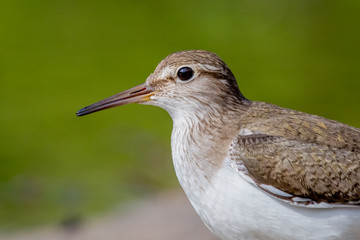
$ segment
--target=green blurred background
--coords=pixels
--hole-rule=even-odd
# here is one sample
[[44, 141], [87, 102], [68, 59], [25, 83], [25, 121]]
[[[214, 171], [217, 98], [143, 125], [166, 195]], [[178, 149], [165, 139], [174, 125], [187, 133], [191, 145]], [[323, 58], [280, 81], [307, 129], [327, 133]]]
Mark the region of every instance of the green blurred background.
[[359, 22], [360, 2], [355, 0], [332, 1], [302, 0], [293, 1], [283, 0], [168, 1], [62, 0], [2, 0], [0, 4], [0, 231], [10, 231], [45, 224], [56, 224], [70, 216], [93, 217], [110, 210], [120, 203], [152, 194], [164, 189], [178, 187], [176, 178], [172, 168], [170, 148], [171, 120], [166, 112], [156, 107], [136, 105], [125, 106], [80, 118], [75, 117], [75, 112], [80, 108], [143, 82], [162, 58], [175, 51], [190, 49], [205, 49], [215, 52], [223, 58], [234, 72], [243, 93], [248, 99], [270, 102], [283, 106], [323, 116], [360, 127], [360, 67], [360, 37]]

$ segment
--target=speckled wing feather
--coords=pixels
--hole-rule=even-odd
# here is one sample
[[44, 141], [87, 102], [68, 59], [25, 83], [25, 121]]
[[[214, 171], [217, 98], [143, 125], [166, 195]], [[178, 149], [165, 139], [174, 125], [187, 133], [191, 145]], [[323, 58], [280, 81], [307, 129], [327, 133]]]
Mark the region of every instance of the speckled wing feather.
[[[326, 203], [346, 205], [358, 205], [360, 201], [360, 130], [340, 123], [316, 116], [278, 107], [273, 105], [255, 102], [243, 119], [247, 119], [242, 125], [242, 129], [246, 129], [249, 134], [245, 135], [239, 135], [232, 144], [230, 151], [231, 158], [238, 170], [250, 177], [260, 188], [274, 196], [288, 201], [307, 204], [318, 203]], [[268, 108], [273, 109], [268, 112]]]

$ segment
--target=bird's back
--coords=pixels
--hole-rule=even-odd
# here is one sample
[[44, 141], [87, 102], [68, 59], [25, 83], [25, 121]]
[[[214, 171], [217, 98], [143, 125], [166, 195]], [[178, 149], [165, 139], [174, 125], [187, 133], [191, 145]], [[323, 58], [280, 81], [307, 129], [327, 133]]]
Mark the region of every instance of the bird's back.
[[239, 135], [236, 142], [237, 147], [232, 153], [236, 159], [237, 163], [243, 163], [250, 175], [259, 186], [269, 185], [294, 196], [309, 199], [313, 202], [356, 205], [360, 200], [360, 130], [341, 123], [316, 116], [264, 103], [255, 102], [242, 117], [242, 128], [254, 133], [246, 135]]

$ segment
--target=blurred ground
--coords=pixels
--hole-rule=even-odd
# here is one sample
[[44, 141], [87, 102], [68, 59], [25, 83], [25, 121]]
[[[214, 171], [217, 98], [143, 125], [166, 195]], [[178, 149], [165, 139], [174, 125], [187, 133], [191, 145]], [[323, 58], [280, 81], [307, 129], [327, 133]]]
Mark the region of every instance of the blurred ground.
[[186, 198], [183, 192], [169, 192], [134, 203], [118, 210], [108, 216], [84, 223], [75, 228], [64, 228], [54, 227], [43, 229], [19, 232], [11, 235], [0, 235], [0, 239], [5, 240], [101, 240], [99, 239], [114, 240], [122, 239], [131, 240], [194, 240], [214, 240], [216, 239], [204, 225]]

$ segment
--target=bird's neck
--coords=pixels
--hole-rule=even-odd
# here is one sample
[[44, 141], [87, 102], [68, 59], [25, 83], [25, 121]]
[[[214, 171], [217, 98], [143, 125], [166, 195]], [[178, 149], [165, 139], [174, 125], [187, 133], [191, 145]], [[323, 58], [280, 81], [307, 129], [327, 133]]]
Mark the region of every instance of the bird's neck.
[[241, 113], [237, 111], [215, 110], [216, 111], [184, 113], [179, 115], [173, 119], [173, 128], [171, 141], [174, 166], [179, 182], [190, 199], [192, 194], [201, 194], [209, 185], [217, 172], [222, 166], [223, 162], [227, 155], [229, 146], [231, 142], [235, 137], [240, 127], [237, 119]]

